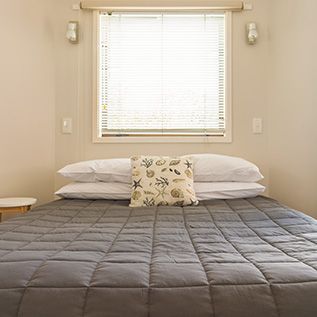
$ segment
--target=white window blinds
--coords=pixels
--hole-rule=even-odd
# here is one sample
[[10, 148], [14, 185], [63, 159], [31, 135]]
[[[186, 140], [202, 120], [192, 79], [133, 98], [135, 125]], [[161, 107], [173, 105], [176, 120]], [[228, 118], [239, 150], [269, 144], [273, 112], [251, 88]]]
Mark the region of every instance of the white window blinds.
[[110, 14], [100, 14], [99, 29], [99, 54], [98, 111], [99, 131], [101, 136], [112, 135], [225, 135], [225, 14], [117, 13]]

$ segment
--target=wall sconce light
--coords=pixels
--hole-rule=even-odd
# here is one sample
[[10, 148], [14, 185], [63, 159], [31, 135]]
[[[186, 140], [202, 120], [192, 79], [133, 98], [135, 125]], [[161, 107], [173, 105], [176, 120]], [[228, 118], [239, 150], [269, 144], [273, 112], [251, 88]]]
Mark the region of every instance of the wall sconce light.
[[73, 44], [77, 44], [78, 42], [78, 36], [79, 32], [78, 31], [79, 27], [79, 23], [76, 21], [71, 21], [68, 23], [66, 37], [69, 41], [69, 42]]
[[258, 37], [258, 35], [257, 26], [255, 22], [251, 22], [247, 24], [247, 37], [248, 43], [249, 45], [253, 45], [256, 44]]

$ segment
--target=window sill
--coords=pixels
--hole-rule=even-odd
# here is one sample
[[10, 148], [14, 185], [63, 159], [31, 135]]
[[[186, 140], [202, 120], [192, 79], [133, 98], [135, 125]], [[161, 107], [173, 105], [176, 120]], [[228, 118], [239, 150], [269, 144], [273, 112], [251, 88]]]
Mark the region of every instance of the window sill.
[[232, 143], [232, 138], [230, 134], [225, 136], [210, 136], [206, 137], [204, 136], [182, 137], [156, 137], [152, 136], [142, 137], [97, 137], [93, 139], [93, 143], [100, 143], [104, 144], [111, 143], [165, 143]]

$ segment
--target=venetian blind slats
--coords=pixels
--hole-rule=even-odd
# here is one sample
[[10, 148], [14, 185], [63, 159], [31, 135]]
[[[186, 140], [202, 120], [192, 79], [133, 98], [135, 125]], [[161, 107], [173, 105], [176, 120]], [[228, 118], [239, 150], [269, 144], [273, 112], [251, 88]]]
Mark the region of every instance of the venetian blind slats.
[[105, 14], [100, 14], [99, 71], [99, 124], [102, 135], [135, 135], [139, 134], [168, 135], [174, 135], [191, 134], [196, 135], [221, 134], [225, 133], [225, 14], [218, 14], [124, 13], [115, 13], [111, 15]]

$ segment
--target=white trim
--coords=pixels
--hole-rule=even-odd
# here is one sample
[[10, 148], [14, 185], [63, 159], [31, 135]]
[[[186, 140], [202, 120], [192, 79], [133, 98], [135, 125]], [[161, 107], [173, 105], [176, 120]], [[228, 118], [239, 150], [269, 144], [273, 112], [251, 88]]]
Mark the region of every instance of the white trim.
[[228, 11], [226, 13], [226, 25], [225, 30], [226, 44], [226, 60], [225, 65], [226, 69], [225, 78], [225, 136], [189, 136], [183, 137], [179, 136], [175, 137], [171, 136], [145, 136], [135, 137], [131, 136], [125, 137], [115, 136], [102, 137], [99, 130], [98, 119], [98, 101], [99, 81], [98, 77], [99, 61], [99, 21], [100, 23], [99, 17], [100, 11], [96, 9], [93, 13], [93, 46], [92, 50], [93, 54], [93, 68], [92, 72], [93, 78], [92, 80], [93, 84], [93, 103], [92, 126], [93, 130], [92, 134], [93, 138], [93, 143], [172, 143], [232, 143], [232, 12]]
[[100, 13], [99, 11], [93, 11], [93, 34], [92, 47], [93, 59], [92, 68], [93, 66], [92, 73], [92, 83], [93, 93], [92, 91], [93, 105], [92, 123], [93, 131], [93, 143], [102, 143], [99, 141], [103, 140], [103, 144], [107, 142], [101, 136], [99, 131], [98, 118], [98, 113], [99, 109], [98, 108], [99, 82], [98, 78], [99, 60], [99, 27], [100, 21], [99, 17]]
[[180, 136], [178, 137], [165, 136], [159, 137], [148, 136], [144, 137], [99, 137], [93, 141], [96, 143], [232, 143], [231, 138], [228, 134], [228, 136], [223, 136], [219, 137], [215, 136], [204, 136], [182, 137]]
[[225, 72], [226, 70], [225, 77], [225, 132], [227, 136], [223, 137], [224, 143], [231, 143], [232, 141], [232, 83], [232, 12], [226, 12], [226, 29], [225, 33], [226, 41], [225, 45], [226, 45], [225, 51], [226, 53], [226, 61], [225, 68], [226, 66]]

